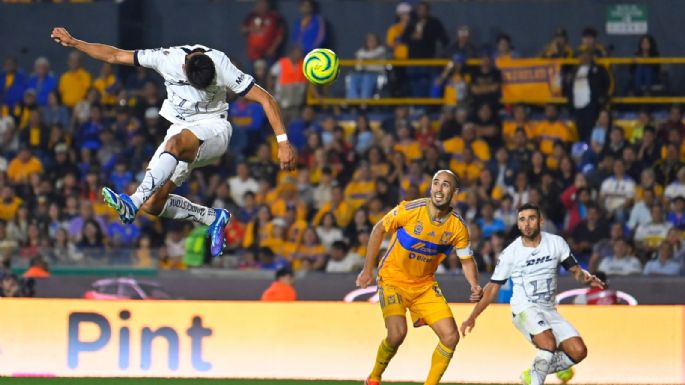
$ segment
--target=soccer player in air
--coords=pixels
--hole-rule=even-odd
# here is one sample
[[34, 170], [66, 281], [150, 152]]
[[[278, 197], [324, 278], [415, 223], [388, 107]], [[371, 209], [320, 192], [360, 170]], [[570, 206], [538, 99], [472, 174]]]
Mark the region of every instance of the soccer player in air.
[[155, 70], [164, 78], [167, 95], [159, 114], [172, 123], [163, 141], [159, 146], [150, 161], [143, 180], [133, 195], [118, 193], [106, 187], [101, 191], [105, 202], [118, 213], [123, 223], [132, 223], [140, 209], [157, 216], [174, 219], [189, 220], [209, 226], [208, 235], [211, 241], [211, 252], [214, 257], [220, 255], [224, 246], [224, 229], [230, 220], [231, 214], [225, 209], [213, 209], [196, 204], [181, 196], [169, 194], [174, 188], [181, 185], [188, 177], [192, 169], [206, 165], [221, 157], [227, 149], [232, 131], [227, 115], [228, 106], [226, 99], [228, 90], [260, 104], [264, 110], [278, 141], [278, 157], [282, 169], [292, 169], [295, 157], [293, 149], [288, 141], [278, 105], [272, 96], [257, 84], [251, 76], [242, 72], [233, 65], [225, 53], [199, 45], [194, 45], [130, 51], [95, 43], [90, 43], [73, 38], [65, 28], [54, 28], [51, 34], [52, 39], [66, 47], [73, 47], [95, 59], [113, 64], [133, 65], [147, 67]]
[[450, 170], [440, 170], [433, 175], [430, 197], [401, 203], [383, 217], [374, 227], [369, 239], [364, 268], [357, 278], [357, 286], [365, 288], [374, 281], [373, 272], [381, 243], [386, 232], [392, 234], [389, 248], [379, 263], [377, 276], [380, 302], [387, 331], [387, 335], [378, 348], [375, 364], [365, 384], [378, 385], [387, 366], [406, 336], [407, 331], [406, 310], [409, 309], [414, 327], [429, 325], [440, 339], [432, 357], [431, 366], [425, 385], [437, 385], [449, 364], [459, 339], [459, 332], [450, 308], [435, 278], [435, 273], [440, 264], [454, 251], [458, 257], [471, 290], [470, 300], [474, 302], [481, 298], [482, 290], [478, 283], [477, 266], [473, 259], [467, 226], [451, 206], [452, 197], [458, 192], [458, 177]]
[[538, 349], [530, 369], [523, 372], [521, 379], [524, 384], [538, 385], [543, 384], [547, 374], [554, 373], [566, 383], [573, 375], [572, 366], [583, 360], [587, 354], [587, 349], [583, 340], [573, 326], [557, 312], [555, 304], [558, 265], [560, 265], [570, 272], [577, 281], [596, 287], [605, 287], [602, 281], [579, 266], [567, 243], [562, 237], [541, 231], [541, 226], [544, 220], [537, 205], [525, 204], [518, 209], [517, 225], [522, 235], [505, 248], [501, 254], [490, 281], [485, 287], [482, 299], [478, 302], [467, 320], [463, 322], [460, 329], [463, 337], [475, 327], [475, 320], [496, 297], [501, 286], [511, 277], [513, 284], [513, 293], [511, 303], [513, 322], [519, 331]]

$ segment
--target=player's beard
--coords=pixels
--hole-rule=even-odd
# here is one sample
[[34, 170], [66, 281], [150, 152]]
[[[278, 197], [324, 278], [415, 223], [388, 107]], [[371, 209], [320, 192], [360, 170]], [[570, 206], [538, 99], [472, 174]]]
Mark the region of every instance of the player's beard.
[[537, 225], [533, 230], [530, 236], [525, 235], [522, 231], [522, 236], [527, 240], [531, 241], [538, 237], [541, 231], [541, 229], [539, 225]]

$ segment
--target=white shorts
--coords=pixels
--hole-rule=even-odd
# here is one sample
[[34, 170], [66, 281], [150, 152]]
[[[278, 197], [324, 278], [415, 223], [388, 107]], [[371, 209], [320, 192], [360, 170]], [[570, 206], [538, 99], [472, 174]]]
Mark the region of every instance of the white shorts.
[[557, 346], [563, 341], [572, 337], [579, 336], [577, 330], [554, 309], [546, 309], [535, 306], [531, 306], [516, 314], [513, 314], [512, 320], [517, 329], [532, 343], [532, 337], [544, 331], [551, 329], [556, 340]]
[[228, 121], [224, 118], [214, 117], [193, 122], [189, 122], [181, 124], [177, 123], [172, 124], [167, 131], [164, 139], [155, 152], [147, 168], [152, 168], [159, 157], [165, 151], [165, 147], [168, 140], [185, 129], [190, 130], [201, 142], [195, 161], [188, 163], [180, 160], [170, 180], [177, 186], [182, 185], [187, 179], [191, 171], [196, 168], [209, 164], [219, 158], [227, 151], [232, 132], [232, 127]]

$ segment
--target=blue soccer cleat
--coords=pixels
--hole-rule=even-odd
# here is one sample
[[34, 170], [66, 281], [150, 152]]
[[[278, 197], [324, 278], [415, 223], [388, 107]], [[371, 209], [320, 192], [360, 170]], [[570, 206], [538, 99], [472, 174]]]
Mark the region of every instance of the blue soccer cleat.
[[121, 222], [125, 224], [129, 224], [133, 222], [136, 216], [138, 209], [128, 195], [124, 194], [118, 194], [109, 188], [103, 186], [101, 193], [105, 202], [108, 206], [116, 211], [119, 215]]
[[222, 209], [214, 208], [215, 214], [215, 218], [208, 230], [208, 234], [211, 242], [210, 249], [212, 257], [217, 257], [221, 255], [225, 246], [225, 239], [224, 230], [231, 220], [231, 215], [228, 210]]

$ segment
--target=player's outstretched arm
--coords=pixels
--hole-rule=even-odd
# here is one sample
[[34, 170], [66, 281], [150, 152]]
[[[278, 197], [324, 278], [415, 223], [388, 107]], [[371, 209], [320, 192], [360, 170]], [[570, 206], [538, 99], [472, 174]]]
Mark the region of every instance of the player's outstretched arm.
[[483, 292], [483, 296], [479, 302], [475, 306], [472, 312], [466, 321], [463, 322], [460, 328], [462, 336], [465, 336], [467, 332], [471, 332], [475, 325], [475, 321], [478, 316], [493, 302], [497, 295], [499, 291], [501, 285], [497, 283], [491, 282], [484, 287]]
[[281, 164], [281, 169], [289, 170], [294, 168], [295, 164], [295, 151], [287, 138], [286, 131], [278, 104], [274, 98], [265, 90], [260, 86], [255, 83], [244, 96], [247, 99], [259, 103], [262, 107], [273, 130], [278, 142], [278, 157]]
[[577, 265], [570, 268], [569, 267], [569, 271], [578, 282], [589, 285], [593, 287], [598, 287], [603, 289], [606, 287], [605, 283], [594, 275], [590, 273], [586, 270]]
[[364, 268], [359, 274], [356, 281], [357, 287], [365, 288], [373, 282], [374, 278], [373, 274], [379, 249], [385, 234], [385, 230], [383, 221], [379, 221], [373, 228], [369, 238]]
[[56, 42], [66, 47], [73, 47], [80, 51], [97, 60], [113, 64], [134, 65], [134, 51], [122, 50], [118, 48], [102, 44], [94, 43], [89, 43], [72, 37], [66, 29], [61, 27], [55, 27], [51, 34], [51, 38]]
[[483, 295], [483, 290], [480, 286], [478, 282], [478, 271], [477, 264], [472, 257], [470, 258], [460, 259], [461, 264], [464, 275], [470, 285], [471, 291], [469, 300], [472, 302], [479, 302]]

